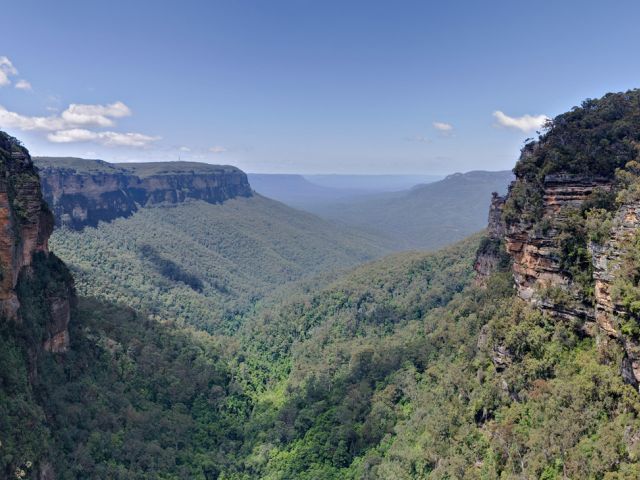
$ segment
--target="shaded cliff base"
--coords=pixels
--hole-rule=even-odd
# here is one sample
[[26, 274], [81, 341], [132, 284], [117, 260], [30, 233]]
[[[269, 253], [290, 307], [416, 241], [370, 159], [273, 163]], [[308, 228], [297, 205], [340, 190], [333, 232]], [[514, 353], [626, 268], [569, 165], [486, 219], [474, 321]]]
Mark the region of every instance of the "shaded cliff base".
[[[33, 359], [25, 340], [33, 337], [33, 325], [0, 324], [0, 433], [0, 478], [54, 480], [68, 478], [154, 478], [170, 474], [177, 478], [217, 478], [211, 476], [222, 462], [222, 452], [234, 448], [233, 436], [239, 425], [233, 422], [225, 405], [234, 403], [242, 406], [243, 396], [230, 391], [230, 375], [220, 358], [221, 348], [212, 338], [182, 330], [172, 324], [162, 324], [140, 315], [128, 308], [81, 297], [70, 331], [70, 349], [64, 356], [41, 355]], [[206, 457], [196, 462], [201, 450], [209, 451]], [[31, 370], [37, 370], [38, 374], [34, 379]]]

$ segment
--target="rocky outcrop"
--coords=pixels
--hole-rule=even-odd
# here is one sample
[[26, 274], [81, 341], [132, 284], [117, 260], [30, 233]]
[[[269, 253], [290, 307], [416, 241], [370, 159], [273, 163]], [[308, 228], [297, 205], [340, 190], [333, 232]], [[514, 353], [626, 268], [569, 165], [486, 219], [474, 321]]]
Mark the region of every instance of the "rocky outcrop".
[[[557, 319], [567, 321], [577, 321], [584, 333], [598, 337], [604, 349], [609, 342], [617, 342], [622, 346], [625, 355], [621, 367], [623, 379], [638, 388], [640, 384], [640, 339], [626, 331], [624, 326], [630, 315], [615, 297], [614, 284], [619, 275], [624, 275], [620, 268], [630, 242], [640, 230], [640, 201], [634, 201], [621, 205], [615, 214], [611, 228], [602, 244], [590, 242], [588, 248], [593, 268], [594, 301], [588, 301], [574, 284], [571, 275], [563, 269], [561, 246], [559, 240], [559, 225], [570, 212], [580, 208], [597, 190], [610, 191], [614, 186], [613, 180], [582, 175], [558, 174], [544, 177], [540, 208], [541, 216], [535, 224], [522, 215], [506, 221], [503, 214], [506, 200], [519, 187], [515, 184], [526, 180], [519, 178], [513, 183], [506, 198], [493, 195], [490, 212], [487, 238], [477, 253], [475, 268], [480, 285], [495, 270], [498, 260], [496, 245], [502, 242], [511, 260], [511, 269], [518, 296]], [[507, 353], [494, 348], [493, 361], [498, 370], [505, 368]]]
[[501, 246], [505, 233], [504, 224], [502, 220], [502, 212], [504, 205], [505, 197], [500, 196], [497, 192], [493, 192], [489, 212], [488, 218], [487, 237], [478, 249], [474, 266], [476, 273], [476, 283], [479, 285], [484, 285], [488, 277], [499, 268], [502, 261]]
[[234, 167], [185, 162], [146, 163], [134, 164], [112, 164], [98, 160], [41, 157], [35, 159], [41, 175], [43, 193], [54, 214], [57, 225], [63, 225], [75, 229], [81, 229], [87, 226], [96, 226], [101, 221], [110, 221], [116, 218], [129, 216], [140, 207], [165, 203], [180, 203], [190, 200], [201, 200], [211, 203], [221, 203], [232, 198], [252, 196], [252, 191], [245, 173]]
[[[525, 220], [509, 221], [505, 227], [505, 247], [513, 262], [512, 269], [518, 296], [555, 316], [570, 319], [591, 319], [595, 316], [592, 308], [573, 287], [571, 276], [563, 270], [558, 233], [558, 223], [564, 220], [566, 214], [578, 208], [597, 190], [609, 191], [613, 185], [610, 179], [580, 175], [558, 174], [544, 177], [541, 211], [543, 220], [535, 225]], [[525, 182], [519, 179], [515, 182]]]
[[594, 270], [595, 318], [600, 331], [610, 338], [617, 340], [623, 345], [626, 357], [623, 363], [622, 370], [625, 379], [637, 387], [640, 383], [640, 341], [633, 335], [625, 334], [623, 326], [629, 315], [624, 306], [619, 303], [613, 293], [614, 283], [617, 277], [624, 274], [620, 268], [629, 244], [640, 229], [640, 200], [621, 205], [616, 214], [610, 232], [609, 238], [601, 245], [593, 242], [589, 244]]
[[[54, 225], [54, 219], [42, 196], [39, 177], [27, 150], [14, 138], [0, 131], [0, 321], [22, 322], [24, 317], [34, 310], [34, 304], [43, 305], [44, 310], [38, 322], [42, 328], [44, 337], [38, 340], [44, 349], [53, 352], [62, 352], [67, 349], [69, 342], [68, 326], [75, 297], [71, 278], [65, 266], [48, 251], [48, 240]], [[25, 298], [21, 292], [26, 290], [42, 296], [42, 303], [31, 297]], [[44, 271], [53, 263], [56, 267], [56, 272]], [[48, 278], [46, 284], [37, 284], [45, 274]]]
[[54, 214], [56, 224], [77, 228], [87, 225], [95, 226], [100, 221], [110, 221], [118, 217], [131, 215], [136, 209], [135, 203], [127, 192], [128, 184], [128, 178], [125, 171], [112, 167], [105, 162], [95, 161], [94, 167], [104, 167], [79, 171], [72, 167], [57, 168], [47, 163], [40, 162], [36, 157], [36, 163], [39, 167], [44, 197]]
[[[567, 321], [578, 333], [595, 337], [603, 361], [620, 361], [621, 376], [638, 389], [640, 382], [640, 246], [640, 130], [638, 100], [640, 91], [632, 90], [585, 101], [582, 105], [549, 120], [536, 140], [526, 143], [514, 168], [516, 179], [511, 185], [503, 206], [501, 219], [504, 225], [504, 247], [510, 258], [515, 288], [519, 297], [559, 321]], [[488, 263], [479, 258], [476, 267], [480, 275]]]

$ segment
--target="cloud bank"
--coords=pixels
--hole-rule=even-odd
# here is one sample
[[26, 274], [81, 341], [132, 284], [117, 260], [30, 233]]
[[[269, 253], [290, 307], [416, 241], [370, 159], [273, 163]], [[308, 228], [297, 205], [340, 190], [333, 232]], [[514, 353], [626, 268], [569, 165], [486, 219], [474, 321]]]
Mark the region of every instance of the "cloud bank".
[[0, 105], [0, 127], [7, 128], [15, 128], [25, 131], [39, 131], [48, 132], [46, 137], [50, 142], [59, 143], [93, 142], [108, 146], [144, 147], [160, 139], [159, 137], [130, 132], [123, 133], [111, 131], [95, 131], [90, 128], [103, 128], [116, 126], [115, 120], [132, 115], [130, 108], [122, 102], [118, 101], [109, 105], [89, 104], [70, 104], [60, 115], [40, 116], [28, 116], [13, 112]]
[[[133, 115], [131, 109], [120, 100], [110, 104], [70, 104], [62, 113], [45, 116], [31, 116], [12, 111], [0, 105], [0, 128], [13, 128], [25, 131], [35, 131], [46, 132], [46, 138], [53, 143], [63, 143], [92, 142], [106, 146], [145, 147], [161, 138], [134, 132], [118, 132], [104, 129], [116, 126], [116, 120]], [[5, 56], [0, 56], [0, 87], [12, 85], [12, 77], [18, 76], [18, 71], [9, 58]], [[32, 86], [30, 82], [24, 79], [18, 79], [15, 83], [14, 88], [27, 91], [32, 90]]]

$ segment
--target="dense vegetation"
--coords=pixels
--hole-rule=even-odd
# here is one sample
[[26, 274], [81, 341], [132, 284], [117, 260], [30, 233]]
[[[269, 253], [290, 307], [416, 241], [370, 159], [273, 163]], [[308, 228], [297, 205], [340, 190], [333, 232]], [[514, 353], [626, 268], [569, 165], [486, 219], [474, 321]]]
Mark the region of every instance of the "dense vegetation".
[[42, 454], [51, 459], [60, 478], [344, 479], [350, 478], [605, 478], [636, 478], [640, 473], [635, 463], [640, 453], [640, 404], [637, 393], [619, 376], [619, 352], [615, 349], [599, 350], [592, 339], [582, 336], [580, 326], [552, 320], [514, 298], [509, 273], [496, 272], [485, 289], [472, 284], [471, 267], [478, 237], [435, 254], [402, 253], [359, 268], [318, 292], [301, 292], [276, 305], [256, 309], [234, 338], [211, 336], [147, 318], [132, 310], [83, 298], [72, 332], [74, 343], [67, 357], [41, 357], [34, 389], [30, 389], [15, 331], [2, 336], [4, 364], [17, 366], [5, 372], [3, 404], [12, 406], [5, 418], [28, 423], [8, 450], [14, 463], [37, 462]]
[[617, 168], [621, 168], [636, 157], [635, 143], [640, 141], [640, 88], [620, 93], [610, 93], [599, 99], [587, 99], [581, 105], [550, 120], [539, 140], [526, 145], [521, 159], [515, 167], [515, 173], [531, 180], [535, 178], [540, 180], [549, 173], [568, 173], [612, 177]]
[[141, 209], [130, 218], [120, 219], [78, 232], [62, 229], [56, 231], [51, 240], [51, 247], [72, 269], [80, 293], [149, 312], [157, 318], [191, 324], [210, 331], [230, 331], [237, 327], [239, 315], [251, 307], [256, 300], [290, 283], [336, 268], [342, 269], [381, 255], [385, 250], [374, 237], [335, 226], [312, 215], [294, 210], [279, 203], [256, 195], [250, 198], [239, 198], [217, 205], [196, 201], [183, 204]]
[[402, 254], [359, 269], [320, 292], [262, 312], [256, 322], [248, 323], [245, 340], [254, 348], [246, 350], [236, 370], [256, 404], [246, 429], [244, 471], [223, 478], [336, 478], [603, 478], [635, 478], [640, 472], [636, 466], [639, 399], [632, 387], [624, 384], [618, 370], [619, 351], [600, 352], [592, 339], [583, 337], [580, 326], [552, 320], [514, 298], [509, 273], [496, 273], [485, 288], [470, 285], [474, 239], [433, 255]]
[[[37, 478], [37, 469], [54, 468], [57, 478], [246, 480], [325, 479], [640, 479], [640, 395], [621, 373], [625, 353], [617, 340], [591, 337], [586, 320], [552, 317], [515, 296], [507, 259], [499, 242], [475, 236], [435, 253], [401, 253], [361, 266], [328, 283], [326, 271], [368, 258], [367, 238], [337, 229], [258, 196], [215, 205], [193, 202], [174, 207], [144, 208], [131, 218], [78, 233], [59, 230], [51, 244], [71, 264], [83, 295], [72, 323], [70, 353], [32, 355], [41, 339], [42, 304], [66, 270], [54, 256], [46, 266], [37, 256], [33, 276], [21, 278], [19, 292], [26, 301], [23, 324], [0, 322], [0, 467], [8, 478]], [[561, 268], [568, 273], [586, 302], [594, 286], [586, 242], [604, 243], [616, 208], [623, 202], [640, 199], [640, 165], [633, 142], [637, 123], [634, 91], [587, 102], [548, 130], [536, 147], [528, 147], [515, 170], [523, 174], [505, 208], [507, 218], [531, 222], [541, 230], [555, 228]], [[540, 172], [586, 173], [567, 156], [584, 140], [580, 161], [591, 165], [593, 174], [616, 179], [613, 191], [597, 190], [580, 208], [563, 211], [552, 225], [538, 217]], [[624, 238], [619, 265], [621, 274], [613, 284], [612, 298], [630, 312], [621, 334], [640, 338], [640, 236]], [[497, 270], [482, 282], [475, 282], [472, 267], [476, 250], [500, 255]], [[598, 121], [614, 131], [599, 132]], [[322, 282], [312, 276], [325, 272]]]
[[424, 185], [419, 185], [407, 191], [392, 193], [372, 195], [318, 207], [312, 211], [325, 218], [359, 228], [389, 239], [394, 249], [399, 251], [411, 249], [434, 249], [443, 247], [474, 233], [486, 226], [488, 208], [492, 192], [505, 193], [509, 184], [514, 178], [510, 171], [488, 172], [478, 171], [451, 175], [443, 180]]
[[181, 329], [170, 323], [163, 324], [143, 317], [132, 310], [107, 304], [91, 299], [81, 299], [71, 331], [72, 343], [70, 353], [62, 356], [41, 355], [35, 364], [30, 363], [27, 349], [20, 339], [31, 332], [27, 326], [12, 329], [5, 324], [0, 336], [0, 352], [3, 368], [0, 374], [0, 430], [3, 434], [0, 459], [5, 475], [18, 466], [34, 479], [36, 466], [45, 458], [56, 473], [55, 479], [213, 479], [240, 442], [238, 418], [242, 416], [246, 401], [241, 393], [234, 389], [218, 343], [205, 334]]

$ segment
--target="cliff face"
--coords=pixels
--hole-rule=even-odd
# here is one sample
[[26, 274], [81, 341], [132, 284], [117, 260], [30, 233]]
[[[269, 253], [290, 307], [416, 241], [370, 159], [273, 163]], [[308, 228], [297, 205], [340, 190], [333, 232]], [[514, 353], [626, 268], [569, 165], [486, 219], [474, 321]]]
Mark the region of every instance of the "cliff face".
[[69, 341], [68, 328], [74, 297], [73, 284], [66, 268], [60, 261], [55, 272], [44, 272], [48, 265], [57, 261], [48, 251], [48, 239], [52, 232], [54, 223], [53, 217], [42, 197], [39, 177], [27, 150], [11, 137], [0, 131], [0, 317], [5, 321], [22, 322], [38, 300], [24, 296], [22, 292], [37, 284], [39, 275], [51, 273], [51, 278], [62, 282], [53, 281], [34, 289], [41, 298], [44, 310], [40, 312], [44, 318], [38, 318], [44, 335], [39, 339], [46, 350], [57, 352], [66, 351]]
[[137, 207], [131, 196], [127, 194], [127, 177], [122, 173], [80, 173], [67, 169], [43, 168], [40, 172], [44, 197], [54, 214], [56, 224], [69, 226], [76, 229], [88, 225], [95, 226], [100, 221], [110, 221], [118, 217], [131, 215]]
[[[640, 384], [640, 326], [632, 298], [624, 303], [621, 299], [620, 280], [631, 282], [631, 289], [637, 288], [640, 278], [640, 201], [637, 196], [610, 203], [603, 209], [596, 198], [613, 197], [625, 187], [614, 176], [610, 177], [570, 173], [547, 174], [539, 181], [518, 174], [505, 198], [494, 195], [489, 215], [488, 237], [478, 251], [475, 267], [479, 284], [484, 284], [487, 277], [498, 269], [500, 261], [498, 245], [502, 246], [509, 258], [508, 265], [501, 264], [511, 271], [517, 296], [559, 321], [571, 322], [584, 334], [596, 337], [602, 349], [607, 350], [607, 346], [616, 343], [622, 347], [624, 357], [620, 366], [624, 380], [638, 388]], [[587, 225], [590, 212], [595, 209], [603, 213], [595, 222], [595, 227]], [[588, 234], [588, 228], [598, 228], [601, 238], [593, 241]], [[582, 254], [583, 263], [576, 260]], [[640, 183], [640, 175], [634, 180]]]
[[489, 237], [479, 250], [476, 268], [480, 284], [496, 267], [496, 261], [485, 254], [499, 251], [496, 247], [486, 249], [491, 242], [500, 244], [509, 257], [509, 264], [503, 267], [511, 271], [518, 296], [559, 322], [566, 322], [582, 335], [595, 336], [604, 361], [620, 361], [620, 370], [624, 380], [638, 388], [640, 384], [640, 89], [625, 92], [608, 94], [599, 99], [591, 99], [548, 122], [538, 139], [525, 145], [514, 169], [516, 177], [504, 199], [494, 199], [490, 220]]
[[[535, 223], [523, 217], [514, 219], [505, 218], [503, 211], [508, 200], [527, 181], [520, 177], [513, 182], [506, 197], [494, 196], [489, 216], [488, 238], [494, 242], [502, 242], [511, 262], [510, 266], [518, 296], [555, 317], [569, 320], [592, 321], [596, 319], [596, 307], [577, 287], [573, 278], [564, 265], [561, 235], [562, 223], [567, 221], [568, 215], [579, 210], [596, 192], [609, 192], [613, 187], [613, 180], [602, 177], [591, 177], [584, 175], [558, 174], [544, 176], [540, 204], [536, 206], [541, 212], [541, 220]], [[479, 250], [475, 267], [478, 277], [482, 279], [496, 270], [497, 258]], [[608, 278], [606, 274], [596, 268], [594, 276], [596, 295], [596, 301], [603, 301], [604, 292], [608, 293], [606, 283], [597, 280], [599, 276]], [[603, 256], [613, 255], [610, 247]], [[594, 258], [596, 265], [605, 262]], [[592, 249], [598, 248], [593, 244]]]
[[[568, 215], [580, 209], [587, 200], [597, 191], [606, 192], [612, 188], [612, 180], [601, 177], [593, 177], [581, 174], [556, 174], [545, 176], [543, 180], [541, 202], [542, 221], [535, 224], [521, 219], [505, 221], [504, 247], [512, 260], [512, 269], [518, 296], [532, 303], [553, 315], [570, 319], [594, 319], [594, 311], [575, 287], [572, 277], [564, 268], [561, 238], [561, 224], [567, 221]], [[517, 182], [527, 182], [519, 177], [512, 186], [509, 194], [518, 188]]]
[[528, 181], [518, 177], [505, 198], [494, 195], [489, 215], [488, 237], [478, 251], [475, 266], [478, 282], [481, 286], [490, 274], [497, 270], [500, 260], [498, 245], [502, 244], [510, 259], [510, 267], [518, 296], [558, 320], [576, 322], [584, 333], [597, 337], [605, 350], [610, 342], [616, 342], [622, 346], [625, 355], [621, 366], [621, 373], [626, 381], [637, 388], [640, 384], [640, 339], [637, 334], [630, 334], [624, 327], [630, 315], [626, 307], [616, 300], [614, 292], [616, 278], [625, 274], [621, 269], [623, 258], [628, 252], [628, 244], [640, 230], [640, 201], [624, 203], [615, 211], [611, 228], [605, 228], [605, 239], [602, 243], [588, 242], [588, 252], [592, 264], [591, 279], [593, 287], [593, 299], [585, 298], [583, 291], [576, 286], [574, 277], [567, 271], [562, 258], [567, 254], [562, 250], [561, 225], [570, 213], [580, 209], [597, 191], [608, 192], [615, 187], [613, 179], [576, 175], [547, 175], [543, 180], [540, 208], [541, 218], [536, 222], [527, 221], [525, 214], [517, 219], [504, 214], [505, 204]]
[[476, 283], [482, 286], [491, 274], [498, 269], [503, 259], [503, 255], [501, 255], [501, 244], [505, 234], [504, 224], [502, 221], [502, 214], [505, 198], [500, 196], [495, 192], [493, 192], [489, 211], [487, 233], [487, 237], [478, 250], [473, 268], [477, 272]]
[[234, 167], [182, 162], [132, 164], [115, 164], [94, 160], [43, 157], [34, 159], [40, 170], [43, 194], [53, 211], [57, 224], [80, 230], [85, 226], [95, 226], [101, 221], [110, 221], [119, 217], [127, 217], [142, 206], [164, 203], [180, 203], [190, 199], [206, 201], [210, 203], [220, 203], [232, 198], [253, 195], [245, 173]]
[[[616, 212], [607, 238], [603, 244], [590, 243], [589, 248], [593, 262], [593, 268], [595, 307], [595, 319], [600, 330], [604, 335], [605, 342], [615, 340], [622, 344], [626, 355], [622, 367], [622, 373], [627, 381], [638, 387], [640, 383], [640, 339], [636, 332], [629, 331], [628, 324], [631, 315], [628, 308], [620, 302], [619, 295], [615, 294], [616, 280], [631, 276], [622, 267], [629, 256], [635, 255], [630, 251], [640, 229], [640, 201], [635, 200], [622, 205]], [[637, 261], [637, 256], [632, 259]]]

